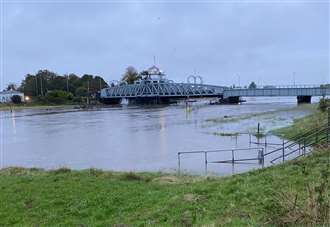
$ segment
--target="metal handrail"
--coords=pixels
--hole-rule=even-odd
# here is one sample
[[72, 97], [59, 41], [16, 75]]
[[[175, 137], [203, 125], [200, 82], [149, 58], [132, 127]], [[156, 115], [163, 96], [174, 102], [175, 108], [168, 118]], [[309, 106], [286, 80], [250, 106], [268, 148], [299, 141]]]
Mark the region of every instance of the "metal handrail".
[[325, 123], [324, 125], [318, 128], [314, 128], [310, 130], [304, 132], [293, 137], [292, 137], [287, 141], [285, 142], [288, 143], [291, 141], [294, 141], [298, 139], [299, 138], [304, 137], [314, 132], [316, 132], [323, 128], [328, 127], [328, 123]]
[[[270, 161], [272, 163], [277, 160], [281, 158], [283, 159], [288, 156], [294, 153], [303, 149], [305, 150], [306, 148], [311, 146], [317, 144], [323, 140], [328, 138], [328, 137], [327, 133], [325, 136], [322, 137], [322, 135], [324, 135], [324, 132], [328, 132], [329, 131], [329, 127], [327, 126], [325, 127], [323, 127], [317, 131], [310, 134], [304, 137], [299, 138], [298, 140], [285, 147], [283, 145], [283, 147], [267, 153], [264, 155], [266, 156], [277, 151], [283, 151], [283, 153], [282, 155], [277, 157]], [[292, 151], [288, 153], [284, 153], [286, 149], [296, 146], [297, 145], [299, 145], [299, 148]], [[318, 141], [308, 142], [315, 137], [317, 140]], [[301, 148], [300, 143], [302, 141], [303, 141], [303, 145]], [[307, 145], [306, 143], [307, 141]]]
[[178, 169], [180, 173], [181, 167], [181, 155], [184, 154], [204, 154], [205, 172], [207, 172], [207, 164], [210, 163], [216, 163], [216, 161], [213, 161], [209, 162], [208, 159], [208, 153], [215, 153], [232, 152], [232, 158], [231, 160], [227, 160], [217, 161], [219, 163], [229, 163], [229, 162], [233, 163], [242, 161], [246, 161], [247, 159], [236, 159], [235, 161], [235, 151], [246, 151], [253, 150], [258, 151], [258, 157], [253, 159], [254, 158], [248, 159], [249, 160], [257, 160], [261, 163], [263, 164], [264, 162], [264, 148], [256, 147], [252, 148], [240, 148], [212, 150], [189, 151], [185, 152], [179, 152], [177, 153], [178, 157]]
[[[327, 135], [324, 136], [320, 138], [319, 137], [317, 142], [315, 142], [315, 141], [304, 145], [303, 147], [300, 147], [290, 152], [283, 155], [277, 157], [271, 160], [270, 162], [273, 163], [277, 160], [280, 159], [282, 159], [294, 153], [296, 153], [296, 152], [311, 146], [317, 144], [322, 141], [322, 140], [327, 139]], [[298, 157], [299, 157], [303, 155], [299, 155]]]
[[184, 154], [188, 154], [203, 153], [212, 153], [223, 152], [234, 151], [232, 150], [236, 151], [240, 151], [255, 150], [259, 150], [263, 148], [258, 147], [254, 147], [252, 148], [241, 148], [225, 149], [210, 150], [206, 150], [190, 151], [182, 152], [178, 152], [178, 155]]
[[300, 144], [300, 142], [306, 142], [306, 140], [312, 137], [312, 139], [314, 135], [318, 135], [327, 130], [329, 130], [328, 126], [325, 127], [320, 128], [319, 127], [317, 131], [313, 130], [313, 132], [306, 135], [306, 134], [295, 141], [290, 143], [289, 145], [285, 146], [288, 142], [285, 143], [284, 142], [282, 147], [276, 149], [264, 154], [264, 156], [267, 156], [273, 153], [280, 151], [284, 149], [287, 149], [295, 146]]
[[236, 87], [230, 87], [226, 89], [230, 89], [237, 90], [244, 89], [244, 90], [249, 89], [253, 90], [260, 89], [273, 89], [290, 88], [322, 88], [326, 89], [328, 87], [322, 87], [322, 85], [318, 84], [302, 84], [300, 85], [260, 85], [255, 88], [241, 87], [240, 86]]

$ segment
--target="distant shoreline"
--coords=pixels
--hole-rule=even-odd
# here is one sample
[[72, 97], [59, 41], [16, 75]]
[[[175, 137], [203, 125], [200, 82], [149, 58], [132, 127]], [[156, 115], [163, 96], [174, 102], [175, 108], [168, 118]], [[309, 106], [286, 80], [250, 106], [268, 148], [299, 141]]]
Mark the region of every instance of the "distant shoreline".
[[61, 108], [66, 109], [73, 109], [77, 107], [79, 107], [79, 105], [70, 104], [58, 105], [51, 105], [33, 104], [32, 105], [26, 104], [12, 105], [4, 104], [0, 104], [0, 111], [20, 110], [31, 109], [41, 109], [39, 110], [48, 109], [57, 109]]

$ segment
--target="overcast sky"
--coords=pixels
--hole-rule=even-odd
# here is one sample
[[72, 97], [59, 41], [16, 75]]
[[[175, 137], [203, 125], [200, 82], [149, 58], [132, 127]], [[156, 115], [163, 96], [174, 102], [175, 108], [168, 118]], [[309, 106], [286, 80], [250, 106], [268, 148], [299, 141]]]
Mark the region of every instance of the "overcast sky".
[[297, 84], [316, 84], [329, 82], [329, 1], [289, 1], [285, 2], [273, 1], [266, 3], [262, 1], [220, 2], [199, 2], [177, 1], [170, 3], [150, 1], [146, 2], [127, 2], [123, 3], [107, 1], [69, 1], [13, 1], [1, 0], [1, 26], [2, 88], [10, 82], [19, 83], [27, 73], [35, 73], [40, 69], [48, 69], [60, 74], [73, 73], [80, 75], [85, 73], [103, 76], [108, 81], [120, 78], [126, 67], [132, 65], [140, 71], [152, 65], [155, 55], [157, 65], [167, 73], [167, 77], [178, 82], [186, 81], [186, 77], [195, 71], [204, 78], [204, 83], [223, 85], [238, 84], [239, 76], [242, 86], [254, 80], [260, 84], [292, 84], [295, 76]]

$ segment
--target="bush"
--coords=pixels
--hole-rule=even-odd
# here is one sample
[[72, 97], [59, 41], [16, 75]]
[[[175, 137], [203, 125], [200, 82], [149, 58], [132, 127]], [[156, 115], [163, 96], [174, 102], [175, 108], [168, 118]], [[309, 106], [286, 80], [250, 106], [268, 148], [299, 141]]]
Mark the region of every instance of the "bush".
[[72, 93], [64, 91], [59, 90], [55, 90], [47, 93], [44, 100], [42, 100], [48, 103], [61, 104], [63, 104], [73, 100], [73, 96]]
[[75, 92], [76, 96], [85, 97], [88, 95], [88, 92], [86, 88], [84, 87], [78, 87]]
[[18, 104], [22, 103], [22, 99], [21, 96], [17, 95], [13, 95], [11, 98], [11, 100], [14, 104]]
[[330, 100], [325, 98], [322, 98], [319, 103], [319, 109], [324, 112], [330, 107]]

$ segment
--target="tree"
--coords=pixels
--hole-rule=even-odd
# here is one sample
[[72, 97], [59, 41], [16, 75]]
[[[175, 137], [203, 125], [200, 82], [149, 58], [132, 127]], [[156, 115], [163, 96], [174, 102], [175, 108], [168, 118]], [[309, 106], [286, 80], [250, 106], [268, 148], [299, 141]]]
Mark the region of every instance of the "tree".
[[257, 87], [256, 83], [255, 82], [251, 82], [248, 88], [251, 89], [256, 89]]
[[21, 96], [17, 95], [13, 95], [11, 98], [11, 100], [14, 104], [18, 104], [22, 103], [22, 99]]
[[88, 94], [87, 88], [83, 87], [78, 87], [80, 88], [77, 88], [75, 92], [76, 96], [82, 97], [86, 97]]
[[132, 84], [137, 80], [138, 80], [142, 78], [137, 71], [133, 66], [128, 66], [130, 67], [127, 67], [126, 71], [122, 78], [122, 81], [124, 81], [128, 83], [128, 84]]
[[17, 90], [17, 85], [14, 83], [9, 83], [6, 89], [6, 91], [12, 91], [10, 90], [15, 91]]
[[[101, 89], [108, 86], [104, 79], [102, 77], [85, 74], [80, 78], [80, 77], [74, 74], [67, 74], [63, 76], [48, 70], [39, 70], [36, 75], [31, 74], [27, 74], [24, 80], [23, 80], [19, 89], [21, 91], [28, 96], [42, 96], [46, 95], [49, 91], [59, 90], [63, 91], [70, 92], [75, 96], [80, 96], [80, 94], [86, 95], [84, 90], [87, 90], [89, 86], [90, 93], [97, 93]], [[86, 89], [77, 89], [82, 87]], [[75, 92], [78, 91], [78, 93]]]

